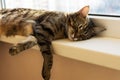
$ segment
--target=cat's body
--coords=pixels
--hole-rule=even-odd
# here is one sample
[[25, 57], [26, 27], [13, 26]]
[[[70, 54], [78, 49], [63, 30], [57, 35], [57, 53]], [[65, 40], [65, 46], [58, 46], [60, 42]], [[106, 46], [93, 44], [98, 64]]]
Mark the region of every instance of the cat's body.
[[[60, 12], [54, 12], [41, 10], [25, 9], [22, 8], [16, 9], [1, 10], [0, 13], [0, 37], [1, 35], [10, 36], [20, 35], [25, 36], [29, 36], [29, 38], [23, 42], [18, 44], [10, 49], [10, 53], [13, 55], [18, 53], [35, 45], [38, 44], [41, 49], [42, 55], [44, 59], [42, 74], [44, 80], [49, 80], [50, 78], [50, 71], [52, 66], [53, 60], [53, 54], [52, 50], [51, 41], [54, 40], [58, 39], [67, 38], [67, 37], [71, 40], [76, 41], [81, 40], [85, 40], [90, 38], [94, 36], [98, 33], [104, 30], [105, 28], [102, 27], [102, 28], [98, 30], [99, 27], [96, 27], [89, 19], [88, 21], [87, 15], [89, 11], [89, 7], [87, 6], [86, 6], [79, 11], [74, 13], [68, 14], [67, 14]], [[37, 42], [34, 38], [33, 40], [34, 36], [37, 40]]]
[[18, 8], [16, 9], [4, 9], [0, 11], [0, 26], [3, 26], [1, 27], [0, 28], [0, 35], [10, 36], [19, 35], [27, 36], [33, 33], [31, 22], [26, 22], [29, 20], [34, 20], [38, 18], [43, 12], [44, 14], [44, 11], [38, 10], [26, 9], [22, 8]]

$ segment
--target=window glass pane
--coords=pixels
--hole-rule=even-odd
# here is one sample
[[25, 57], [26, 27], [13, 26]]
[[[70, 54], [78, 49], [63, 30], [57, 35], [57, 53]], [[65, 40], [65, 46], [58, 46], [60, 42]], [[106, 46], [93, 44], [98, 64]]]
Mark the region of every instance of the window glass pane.
[[14, 8], [18, 7], [27, 8], [44, 9], [53, 10], [59, 11], [72, 12], [76, 11], [82, 8], [83, 6], [88, 5], [90, 6], [90, 13], [93, 14], [100, 14], [115, 15], [120, 15], [120, 0], [6, 0], [6, 7], [9, 8]]
[[90, 13], [96, 14], [100, 14], [113, 15], [120, 15], [120, 0], [95, 0], [95, 2], [92, 2], [91, 6], [93, 3], [94, 7], [93, 5]]
[[48, 9], [48, 0], [7, 0], [5, 1], [6, 3], [6, 8], [27, 8], [40, 9]]

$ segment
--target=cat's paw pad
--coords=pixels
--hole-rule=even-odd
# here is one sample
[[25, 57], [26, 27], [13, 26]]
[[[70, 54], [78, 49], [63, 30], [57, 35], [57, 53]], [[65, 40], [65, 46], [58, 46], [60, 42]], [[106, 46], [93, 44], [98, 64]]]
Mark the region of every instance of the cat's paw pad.
[[19, 54], [19, 48], [18, 50], [17, 46], [14, 46], [9, 49], [9, 54], [13, 56], [17, 54], [18, 52]]

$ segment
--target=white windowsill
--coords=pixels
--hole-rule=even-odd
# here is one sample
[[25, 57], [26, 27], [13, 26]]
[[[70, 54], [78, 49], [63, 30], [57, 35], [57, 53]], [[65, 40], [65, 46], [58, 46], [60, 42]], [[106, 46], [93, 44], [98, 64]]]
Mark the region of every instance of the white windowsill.
[[[93, 38], [88, 40], [82, 41], [73, 42], [68, 40], [68, 39], [57, 40], [52, 42], [54, 49], [55, 53], [62, 56], [69, 58], [86, 62], [99, 65], [101, 66], [108, 67], [113, 69], [120, 70], [120, 39], [111, 38], [107, 37], [95, 37]], [[18, 42], [26, 38], [20, 36], [16, 36], [16, 38], [7, 38], [5, 37], [1, 38], [2, 41], [12, 43]], [[33, 48], [38, 50], [40, 48], [35, 47]]]
[[62, 56], [70, 58], [77, 60], [83, 61], [94, 64], [100, 65], [106, 67], [112, 68], [113, 69], [120, 70], [120, 39], [111, 38], [105, 37], [98, 37], [94, 38], [88, 40], [75, 42], [72, 42], [66, 39], [64, 40], [58, 40], [53, 42], [53, 46], [56, 53]]

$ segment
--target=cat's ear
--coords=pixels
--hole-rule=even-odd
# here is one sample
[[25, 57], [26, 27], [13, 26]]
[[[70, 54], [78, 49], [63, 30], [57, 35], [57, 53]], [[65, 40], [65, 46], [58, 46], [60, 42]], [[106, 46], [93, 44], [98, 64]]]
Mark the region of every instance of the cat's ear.
[[79, 15], [83, 16], [81, 17], [86, 17], [88, 15], [89, 11], [89, 6], [86, 6], [84, 7], [80, 10], [78, 11]]
[[105, 31], [107, 29], [104, 27], [95, 27], [93, 28], [96, 34], [100, 34], [98, 33]]

